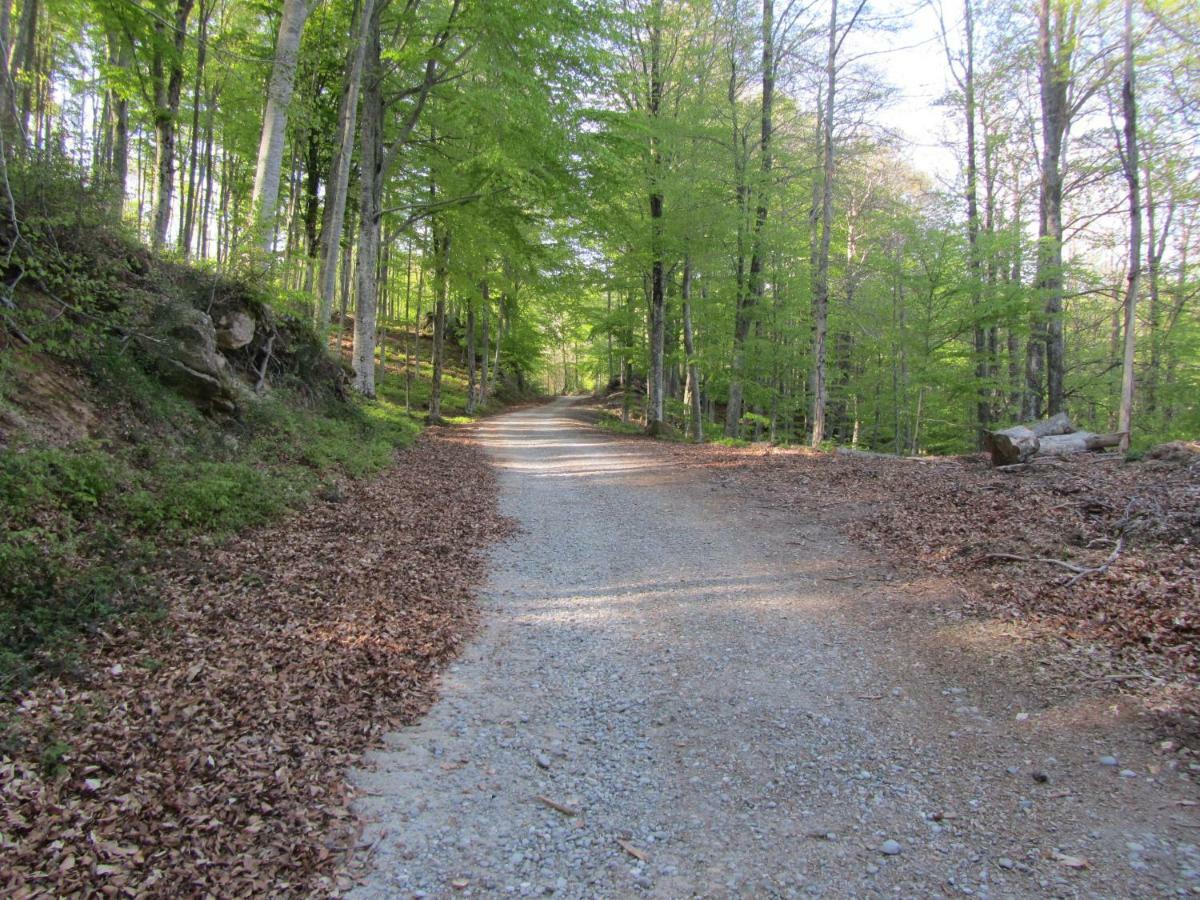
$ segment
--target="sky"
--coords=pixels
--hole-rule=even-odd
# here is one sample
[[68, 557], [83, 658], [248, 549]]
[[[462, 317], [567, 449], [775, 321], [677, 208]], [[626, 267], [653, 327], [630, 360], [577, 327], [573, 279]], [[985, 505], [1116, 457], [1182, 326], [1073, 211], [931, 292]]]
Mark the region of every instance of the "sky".
[[[935, 104], [951, 84], [936, 13], [925, 0], [877, 0], [870, 5], [876, 17], [889, 21], [896, 30], [889, 32], [864, 32], [851, 36], [855, 44], [846, 43], [849, 49], [873, 54], [866, 58], [894, 86], [893, 101], [881, 114], [881, 124], [903, 137], [908, 147], [908, 160], [914, 168], [927, 174], [940, 186], [952, 183], [959, 168], [953, 141], [961, 142], [960, 129], [948, 116], [948, 110]], [[954, 31], [961, 28], [959, 6], [950, 0], [947, 25], [954, 40]]]

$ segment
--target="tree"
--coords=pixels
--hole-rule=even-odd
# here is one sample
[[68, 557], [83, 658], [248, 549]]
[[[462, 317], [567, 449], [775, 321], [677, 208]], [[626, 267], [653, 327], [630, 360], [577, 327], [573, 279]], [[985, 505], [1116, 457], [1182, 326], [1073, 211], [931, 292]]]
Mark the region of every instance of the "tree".
[[1124, 306], [1124, 338], [1120, 405], [1118, 430], [1122, 433], [1120, 448], [1121, 452], [1128, 452], [1130, 446], [1132, 410], [1134, 395], [1134, 375], [1136, 328], [1136, 312], [1141, 278], [1142, 224], [1142, 207], [1139, 178], [1140, 174], [1138, 155], [1137, 104], [1135, 81], [1133, 25], [1133, 0], [1124, 0], [1122, 107], [1124, 122], [1124, 144], [1119, 150], [1128, 186], [1129, 202], [1129, 255], [1126, 296]]
[[176, 162], [176, 130], [184, 73], [184, 52], [187, 35], [187, 25], [195, 0], [176, 0], [173, 15], [168, 15], [165, 9], [156, 11], [153, 27], [154, 38], [151, 65], [156, 145], [156, 176], [151, 230], [152, 244], [157, 250], [166, 244], [174, 197]]
[[821, 145], [822, 149], [820, 220], [820, 239], [816, 256], [813, 291], [813, 370], [811, 432], [810, 442], [813, 447], [819, 446], [825, 438], [828, 396], [827, 373], [827, 345], [829, 298], [829, 258], [833, 224], [833, 200], [835, 171], [834, 130], [837, 89], [838, 58], [843, 44], [865, 7], [865, 0], [861, 0], [847, 24], [839, 29], [837, 12], [839, 0], [831, 0], [823, 104]]
[[264, 114], [251, 202], [260, 244], [269, 251], [274, 244], [274, 226], [289, 108], [293, 92], [301, 36], [311, 9], [310, 0], [284, 0]]

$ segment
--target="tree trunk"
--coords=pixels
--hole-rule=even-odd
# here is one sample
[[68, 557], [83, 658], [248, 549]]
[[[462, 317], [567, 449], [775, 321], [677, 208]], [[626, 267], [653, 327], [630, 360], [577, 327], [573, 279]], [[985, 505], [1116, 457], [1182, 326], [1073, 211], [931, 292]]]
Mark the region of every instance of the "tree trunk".
[[686, 255], [684, 261], [681, 294], [684, 343], [686, 359], [686, 375], [685, 400], [690, 410], [690, 423], [693, 438], [698, 442], [703, 442], [704, 438], [698, 367], [696, 362], [691, 313], [691, 289], [692, 273], [690, 260]]
[[358, 104], [365, 49], [376, 18], [375, 0], [363, 0], [363, 7], [358, 10], [357, 28], [347, 63], [338, 114], [337, 130], [329, 177], [326, 181], [326, 194], [322, 220], [319, 282], [320, 298], [317, 326], [323, 331], [328, 329], [336, 290], [339, 250], [345, 214]]
[[479, 382], [479, 405], [482, 406], [486, 404], [488, 398], [489, 378], [489, 336], [490, 302], [488, 281], [485, 277], [481, 284], [481, 355], [480, 360], [481, 370]]
[[361, 201], [357, 269], [357, 293], [353, 348], [354, 388], [363, 395], [373, 397], [375, 393], [375, 345], [378, 308], [378, 265], [382, 216], [384, 103], [379, 20], [375, 17], [368, 37], [365, 61], [365, 85], [360, 140], [361, 178]]
[[760, 182], [757, 187], [754, 225], [751, 243], [751, 255], [746, 290], [738, 292], [741, 303], [737, 304], [735, 326], [734, 367], [731, 375], [730, 398], [726, 418], [726, 436], [735, 437], [740, 428], [743, 387], [745, 379], [745, 344], [756, 310], [764, 295], [765, 282], [763, 275], [765, 248], [764, 232], [769, 209], [771, 172], [772, 168], [773, 105], [775, 81], [774, 0], [762, 0], [761, 17], [762, 62], [760, 108]]
[[[11, 52], [9, 71], [11, 78], [15, 80], [21, 73], [34, 69], [37, 45], [37, 28], [40, 11], [40, 0], [26, 0], [22, 5], [15, 45]], [[14, 128], [9, 132], [15, 136], [19, 145], [24, 146], [28, 144], [28, 135], [29, 117], [32, 106], [31, 86], [30, 80], [26, 79], [20, 90], [20, 97], [13, 96], [14, 111]]]
[[1124, 120], [1124, 151], [1122, 157], [1128, 188], [1130, 219], [1128, 277], [1127, 292], [1124, 307], [1124, 342], [1122, 366], [1122, 386], [1119, 411], [1118, 431], [1121, 435], [1119, 447], [1122, 452], [1128, 452], [1131, 438], [1131, 422], [1134, 386], [1134, 368], [1136, 321], [1136, 309], [1140, 285], [1142, 244], [1137, 125], [1136, 120], [1137, 112], [1134, 75], [1133, 44], [1133, 0], [1124, 0], [1124, 66], [1122, 90], [1122, 104]]
[[257, 233], [257, 243], [269, 252], [273, 248], [276, 211], [278, 199], [281, 165], [286, 136], [288, 113], [293, 91], [300, 42], [304, 26], [310, 11], [309, 0], [284, 0], [260, 139], [252, 198], [252, 207]]
[[19, 143], [20, 138], [17, 132], [17, 120], [16, 99], [14, 91], [14, 71], [10, 68], [12, 34], [11, 23], [12, 0], [0, 0], [0, 136], [10, 144]]
[[1047, 419], [998, 431], [989, 432], [986, 436], [985, 447], [991, 454], [993, 465], [1008, 465], [1026, 461], [1039, 453], [1042, 442], [1048, 439], [1086, 433], [1076, 432], [1066, 413], [1059, 413]]
[[193, 107], [189, 142], [187, 192], [181, 222], [179, 241], [179, 248], [186, 260], [190, 254], [194, 229], [196, 209], [197, 175], [199, 160], [200, 116], [202, 89], [207, 51], [207, 30], [211, 4], [206, 4], [201, 0], [199, 15], [199, 29], [197, 41], [197, 54], [195, 78], [193, 87], [192, 102]]
[[[154, 114], [154, 125], [156, 140], [156, 181], [151, 228], [151, 241], [155, 249], [160, 249], [166, 244], [174, 194], [176, 151], [175, 123], [177, 119], [184, 73], [183, 62], [187, 34], [186, 27], [195, 0], [177, 0], [173, 23], [157, 19], [154, 28], [158, 39], [151, 63], [155, 107]], [[173, 24], [173, 51], [168, 62], [160, 48], [168, 24]]]
[[476, 405], [476, 395], [477, 387], [475, 331], [476, 324], [475, 317], [475, 305], [469, 296], [467, 302], [466, 345], [466, 365], [468, 376], [468, 383], [466, 412], [469, 416], [474, 413]]
[[443, 230], [435, 218], [433, 233], [433, 245], [435, 260], [435, 306], [432, 363], [432, 376], [428, 416], [428, 420], [432, 423], [441, 422], [441, 391], [444, 360], [445, 329], [451, 243], [451, 233], [447, 230]]
[[826, 67], [826, 90], [822, 141], [823, 147], [821, 219], [821, 229], [813, 291], [813, 399], [810, 444], [816, 448], [824, 441], [827, 398], [826, 368], [829, 288], [828, 273], [832, 225], [832, 205], [834, 166], [833, 128], [836, 91], [836, 62], [838, 49], [837, 24], [838, 0], [831, 0], [831, 8]]
[[974, 71], [974, 28], [972, 0], [964, 0], [964, 34], [965, 68], [963, 82], [967, 146], [966, 173], [967, 232], [968, 242], [968, 265], [973, 313], [975, 320], [973, 331], [977, 401], [977, 421], [979, 428], [976, 446], [983, 447], [984, 434], [990, 426], [990, 411], [988, 395], [988, 381], [990, 373], [986, 355], [986, 335], [983, 321], [981, 264], [979, 248], [979, 220], [977, 178], [976, 109]]
[[[1072, 76], [1072, 56], [1075, 41], [1074, 26], [1066, 21], [1072, 16], [1064, 7], [1063, 0], [1041, 0], [1038, 10], [1039, 73], [1041, 88], [1042, 146], [1039, 200], [1039, 243], [1037, 283], [1044, 300], [1044, 319], [1038, 323], [1038, 331], [1044, 341], [1047, 408], [1052, 415], [1064, 409], [1064, 338], [1062, 316], [1063, 288], [1063, 241], [1062, 218], [1063, 181], [1062, 160], [1063, 146], [1071, 114], [1069, 98]], [[1034, 405], [1040, 405], [1041, 387], [1041, 353], [1030, 349], [1029, 388], [1037, 392], [1038, 400]]]
[[650, 376], [649, 381], [649, 402], [646, 427], [648, 435], [655, 436], [661, 433], [663, 425], [664, 401], [665, 281], [664, 244], [661, 137], [658, 133], [663, 84], [662, 63], [662, 0], [655, 0], [651, 10], [652, 17], [650, 55], [650, 92], [648, 110], [651, 118], [650, 129], [651, 183], [649, 201], [651, 224], [651, 285], [649, 335]]

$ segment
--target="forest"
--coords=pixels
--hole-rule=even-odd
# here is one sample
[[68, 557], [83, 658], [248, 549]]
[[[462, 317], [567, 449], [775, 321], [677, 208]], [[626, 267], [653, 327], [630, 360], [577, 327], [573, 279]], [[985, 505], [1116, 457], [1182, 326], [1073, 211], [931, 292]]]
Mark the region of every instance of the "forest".
[[[417, 366], [420, 333], [432, 336], [429, 418], [440, 419], [440, 372], [451, 345], [468, 371], [471, 403], [483, 401], [502, 376], [557, 392], [619, 391], [622, 419], [697, 439], [761, 440], [915, 455], [972, 452], [989, 429], [1067, 411], [1079, 426], [1127, 433], [1132, 451], [1200, 432], [1200, 315], [1197, 240], [1200, 14], [1184, 0], [879, 4], [841, 0], [611, 0], [283, 0], [4, 0], [0, 14], [0, 104], [10, 229], [62, 214], [25, 203], [75, 184], [117, 226], [169, 258], [272, 286], [280, 311], [312, 322], [352, 364], [354, 390], [370, 398], [388, 356]], [[946, 127], [916, 146], [883, 115], [905, 92], [882, 62], [918, 11], [938, 26], [921, 40], [924, 60], [945, 74], [945, 93], [931, 99]], [[35, 344], [54, 332], [54, 310], [21, 308], [7, 280], [7, 329]], [[931, 146], [953, 164], [922, 168]]]
[[0, 892], [6, 896], [875, 896], [1171, 896], [1200, 892], [1195, 813], [1200, 756], [1200, 5], [1182, 0], [0, 0]]

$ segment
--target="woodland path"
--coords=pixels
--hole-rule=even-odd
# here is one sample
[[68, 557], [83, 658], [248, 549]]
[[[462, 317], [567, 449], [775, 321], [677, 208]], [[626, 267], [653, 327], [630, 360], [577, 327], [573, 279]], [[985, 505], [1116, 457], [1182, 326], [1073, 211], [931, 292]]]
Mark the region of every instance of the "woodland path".
[[[442, 698], [421, 723], [393, 735], [354, 777], [367, 826], [366, 876], [357, 897], [545, 895], [572, 897], [807, 896], [1165, 896], [1200, 891], [1197, 819], [1175, 800], [1192, 794], [1178, 772], [1153, 772], [1145, 740], [1103, 723], [1025, 727], [1020, 688], [1007, 689], [1002, 671], [945, 672], [916, 652], [923, 620], [888, 613], [889, 570], [848, 543], [818, 509], [803, 519], [747, 501], [715, 472], [677, 467], [654, 442], [612, 437], [579, 422], [566, 399], [488, 420], [476, 432], [501, 473], [502, 511], [518, 520], [521, 532], [493, 552], [481, 633], [441, 681]], [[538, 800], [539, 795], [578, 812], [566, 815]], [[1108, 753], [1121, 757], [1119, 767], [1100, 764]]]

